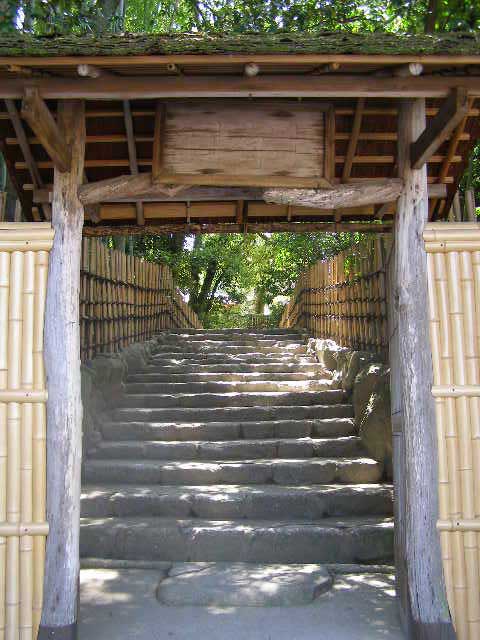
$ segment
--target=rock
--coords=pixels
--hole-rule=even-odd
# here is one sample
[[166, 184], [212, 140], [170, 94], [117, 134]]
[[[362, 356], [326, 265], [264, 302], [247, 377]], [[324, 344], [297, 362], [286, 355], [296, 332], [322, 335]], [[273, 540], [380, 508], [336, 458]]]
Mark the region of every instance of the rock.
[[94, 371], [87, 366], [82, 364], [81, 369], [81, 390], [83, 409], [83, 421], [82, 425], [83, 437], [82, 444], [84, 452], [88, 452], [95, 448], [101, 439], [102, 439], [98, 422], [98, 417], [106, 408], [105, 402], [102, 394], [100, 393], [96, 384], [96, 376]]
[[150, 340], [143, 343], [135, 343], [127, 347], [119, 353], [109, 354], [100, 354], [81, 367], [81, 376], [83, 415], [83, 452], [93, 452], [101, 440], [101, 416], [107, 410], [118, 405], [124, 394], [124, 386], [128, 372], [133, 372], [145, 368], [153, 351], [157, 346], [157, 340]]
[[372, 457], [384, 465], [385, 472], [388, 478], [392, 478], [392, 432], [389, 382], [389, 369], [381, 364], [372, 364], [360, 372], [355, 381], [353, 397], [355, 415], [362, 443]]
[[295, 565], [232, 563], [181, 563], [173, 566], [167, 578], [160, 581], [157, 591], [157, 599], [163, 604], [177, 606], [296, 606], [310, 603], [318, 596], [332, 587], [332, 578], [326, 568], [316, 564]]
[[157, 341], [152, 340], [142, 343], [134, 343], [123, 349], [121, 355], [130, 373], [134, 371], [144, 369], [147, 365], [153, 350], [157, 345]]
[[363, 368], [375, 358], [375, 354], [363, 351], [346, 351], [344, 356], [343, 365], [341, 371], [342, 389], [349, 393], [353, 390], [355, 379], [360, 370]]
[[354, 413], [358, 427], [359, 426], [370, 400], [372, 393], [379, 391], [386, 385], [388, 388], [389, 382], [389, 367], [377, 362], [373, 362], [361, 368], [354, 381], [352, 398], [354, 409]]
[[340, 346], [336, 344], [333, 340], [327, 339], [315, 339], [313, 338], [308, 341], [307, 351], [316, 355], [320, 364], [322, 364], [327, 370], [334, 371], [337, 367], [337, 353], [342, 350]]

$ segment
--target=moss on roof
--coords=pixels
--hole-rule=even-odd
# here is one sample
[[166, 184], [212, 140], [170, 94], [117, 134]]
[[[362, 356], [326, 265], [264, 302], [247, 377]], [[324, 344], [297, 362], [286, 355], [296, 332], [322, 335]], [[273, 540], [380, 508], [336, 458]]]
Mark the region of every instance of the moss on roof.
[[22, 56], [52, 57], [59, 56], [101, 56], [195, 54], [218, 54], [249, 53], [266, 54], [284, 53], [293, 54], [360, 54], [379, 55], [383, 54], [404, 55], [480, 55], [480, 33], [407, 34], [330, 32], [310, 33], [248, 33], [239, 35], [175, 34], [121, 34], [46, 36], [36, 36], [18, 33], [0, 34], [0, 55], [9, 57]]

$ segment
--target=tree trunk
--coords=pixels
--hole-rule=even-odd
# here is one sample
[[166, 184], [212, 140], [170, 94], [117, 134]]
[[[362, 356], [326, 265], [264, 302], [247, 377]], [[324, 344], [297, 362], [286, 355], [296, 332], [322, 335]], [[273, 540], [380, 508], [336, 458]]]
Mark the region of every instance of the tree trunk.
[[427, 13], [425, 21], [425, 33], [431, 33], [435, 32], [436, 28], [436, 24], [438, 8], [438, 0], [429, 0], [428, 5]]
[[85, 134], [84, 103], [79, 101], [59, 102], [58, 123], [72, 153], [71, 172], [62, 173], [55, 169], [52, 220], [55, 236], [50, 258], [46, 305], [45, 360], [48, 390], [47, 415], [47, 515], [50, 531], [47, 539], [43, 610], [38, 640], [73, 640], [76, 636], [77, 605], [79, 570], [79, 541], [82, 410], [80, 376], [79, 289], [80, 281], [80, 263], [83, 217], [83, 206], [77, 198], [77, 189], [82, 180], [84, 157]]
[[436, 526], [438, 515], [438, 484], [436, 427], [434, 405], [431, 389], [433, 380], [427, 305], [428, 300], [426, 255], [422, 238], [423, 228], [428, 216], [428, 201], [426, 167], [414, 171], [410, 165], [410, 145], [424, 129], [426, 121], [424, 99], [404, 101], [401, 105], [399, 119], [399, 176], [404, 179], [405, 189], [399, 200], [395, 224], [395, 239], [393, 277], [393, 303], [391, 307], [391, 325], [394, 334], [390, 356], [392, 364], [392, 415], [396, 447], [395, 458], [397, 465], [395, 480], [397, 512], [403, 514], [396, 524], [396, 559], [398, 570], [398, 590], [401, 600], [402, 615], [410, 637], [426, 640], [443, 640], [455, 638], [446, 598], [439, 538]]

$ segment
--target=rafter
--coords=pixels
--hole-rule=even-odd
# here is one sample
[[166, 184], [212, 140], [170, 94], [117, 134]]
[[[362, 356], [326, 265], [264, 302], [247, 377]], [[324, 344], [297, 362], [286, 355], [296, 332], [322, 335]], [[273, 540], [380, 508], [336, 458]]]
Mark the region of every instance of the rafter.
[[152, 158], [152, 182], [155, 184], [160, 182], [164, 168], [164, 154], [166, 109], [166, 105], [162, 101], [157, 101], [155, 115], [154, 134]]
[[[43, 188], [44, 184], [37, 165], [31, 151], [29, 143], [14, 101], [12, 100], [4, 100], [21, 150], [33, 182], [35, 188], [39, 189]], [[41, 206], [45, 220], [51, 220], [51, 205], [48, 203], [43, 203], [42, 208]], [[33, 215], [35, 219], [35, 213], [33, 210]]]
[[344, 162], [342, 177], [342, 182], [347, 182], [350, 177], [353, 163], [357, 148], [365, 103], [365, 99], [360, 97], [357, 101], [353, 121], [352, 129]]
[[[129, 159], [131, 174], [134, 175], [139, 175], [136, 148], [136, 147], [131, 109], [129, 100], [123, 101], [124, 119], [127, 141]], [[141, 226], [145, 223], [142, 201], [138, 201], [136, 204], [136, 210], [137, 224]]]

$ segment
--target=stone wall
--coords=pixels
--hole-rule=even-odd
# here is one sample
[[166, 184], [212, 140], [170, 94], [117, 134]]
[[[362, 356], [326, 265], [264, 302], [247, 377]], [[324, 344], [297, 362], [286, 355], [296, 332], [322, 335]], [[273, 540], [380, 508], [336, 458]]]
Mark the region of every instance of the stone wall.
[[111, 354], [101, 354], [81, 366], [81, 374], [83, 413], [83, 450], [84, 454], [94, 449], [101, 439], [100, 423], [104, 412], [118, 405], [128, 373], [132, 373], [142, 369], [147, 365], [153, 351], [158, 345], [158, 341], [154, 339], [141, 343], [133, 343], [119, 352]]
[[358, 351], [341, 347], [332, 340], [311, 338], [308, 343], [309, 352], [315, 354], [319, 361], [332, 374], [333, 386], [344, 390], [348, 395], [353, 405], [356, 425], [365, 448], [372, 457], [383, 464], [385, 474], [388, 479], [392, 479], [392, 431], [390, 401], [390, 369], [380, 354], [366, 351]]

